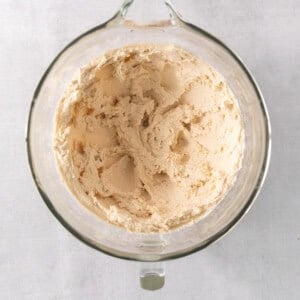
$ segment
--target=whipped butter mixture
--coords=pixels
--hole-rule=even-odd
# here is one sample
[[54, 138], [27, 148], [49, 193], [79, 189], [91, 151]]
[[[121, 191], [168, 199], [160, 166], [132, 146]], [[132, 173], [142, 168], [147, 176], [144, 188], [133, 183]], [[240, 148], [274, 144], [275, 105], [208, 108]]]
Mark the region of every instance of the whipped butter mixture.
[[209, 65], [182, 49], [174, 46], [150, 45], [136, 45], [113, 50], [83, 67], [65, 91], [57, 109], [54, 149], [61, 174], [68, 187], [82, 204], [106, 221], [136, 232], [166, 232], [183, 225], [192, 223], [206, 214], [219, 203], [233, 183], [240, 168], [243, 155], [244, 139], [243, 123], [237, 101], [221, 75]]

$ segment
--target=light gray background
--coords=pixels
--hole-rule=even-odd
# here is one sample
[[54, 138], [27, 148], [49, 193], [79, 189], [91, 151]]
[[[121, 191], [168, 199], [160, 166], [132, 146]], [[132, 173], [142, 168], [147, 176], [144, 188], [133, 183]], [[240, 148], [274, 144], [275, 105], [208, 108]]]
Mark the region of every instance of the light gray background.
[[45, 206], [33, 184], [27, 164], [25, 149], [25, 125], [33, 91], [44, 70], [62, 47], [76, 36], [107, 19], [115, 12], [121, 1], [84, 0], [15, 1], [1, 0], [0, 7], [0, 202], [0, 299], [9, 299], [300, 299], [300, 201], [299, 197], [300, 153], [300, 2], [296, 0], [242, 1], [238, 0], [222, 1], [174, 1], [176, 7], [186, 19], [216, 34], [241, 56], [256, 78], [266, 99], [271, 119], [273, 134], [273, 144], [271, 164], [263, 190], [249, 213], [229, 235], [210, 247], [193, 255], [167, 263], [167, 280], [164, 289], [156, 292], [143, 291], [139, 287], [138, 278], [139, 264], [113, 258], [89, 248], [77, 240], [60, 225]]

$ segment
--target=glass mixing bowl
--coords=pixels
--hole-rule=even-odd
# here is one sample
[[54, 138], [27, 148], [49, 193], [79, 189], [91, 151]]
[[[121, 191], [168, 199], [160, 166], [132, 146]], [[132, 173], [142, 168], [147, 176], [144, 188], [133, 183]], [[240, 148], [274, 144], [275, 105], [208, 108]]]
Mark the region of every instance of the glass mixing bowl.
[[[59, 53], [46, 71], [37, 87], [33, 97], [28, 124], [27, 141], [28, 157], [33, 177], [40, 194], [51, 211], [64, 226], [79, 239], [93, 248], [114, 256], [134, 260], [155, 262], [178, 257], [189, 254], [202, 249], [218, 239], [231, 229], [249, 209], [262, 185], [268, 165], [270, 152], [270, 125], [262, 95], [254, 79], [239, 58], [224, 44], [206, 31], [184, 21], [175, 11], [169, 2], [165, 3], [170, 15], [170, 19], [143, 25], [128, 20], [127, 8], [137, 5], [136, 1], [126, 1], [114, 17], [105, 23], [90, 30], [77, 38]], [[234, 185], [226, 196], [212, 212], [193, 225], [173, 232], [161, 234], [145, 234], [131, 233], [103, 221], [83, 207], [74, 197], [61, 180], [53, 151], [54, 117], [58, 102], [65, 88], [79, 68], [110, 49], [137, 43], [175, 44], [204, 59], [223, 75], [238, 100], [244, 121], [246, 143], [242, 168]], [[163, 270], [156, 266], [142, 270], [142, 278], [152, 276], [152, 285], [142, 284], [145, 288], [159, 288], [163, 283], [153, 281], [156, 272], [163, 278]], [[138, 5], [149, 7], [143, 10], [150, 14], [149, 1], [138, 0]]]

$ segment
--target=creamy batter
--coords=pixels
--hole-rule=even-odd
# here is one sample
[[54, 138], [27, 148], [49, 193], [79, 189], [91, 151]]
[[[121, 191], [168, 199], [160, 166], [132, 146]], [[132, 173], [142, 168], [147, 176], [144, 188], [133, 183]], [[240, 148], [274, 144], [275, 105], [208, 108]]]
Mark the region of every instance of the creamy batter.
[[136, 232], [165, 232], [186, 224], [190, 224], [206, 214], [219, 203], [233, 183], [240, 168], [243, 155], [244, 139], [243, 123], [236, 99], [221, 75], [203, 61], [182, 49], [174, 46], [152, 45], [137, 45], [113, 50], [83, 67], [64, 93], [57, 110], [54, 148], [59, 168], [63, 178], [71, 191], [82, 204], [106, 221]]

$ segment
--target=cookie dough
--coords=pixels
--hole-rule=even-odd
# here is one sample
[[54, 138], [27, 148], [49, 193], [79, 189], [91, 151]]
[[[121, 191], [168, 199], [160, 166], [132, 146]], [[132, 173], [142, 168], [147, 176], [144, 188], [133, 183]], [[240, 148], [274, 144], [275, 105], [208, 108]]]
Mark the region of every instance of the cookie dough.
[[104, 220], [135, 232], [166, 232], [187, 224], [191, 224], [212, 210], [224, 197], [233, 183], [241, 166], [244, 146], [244, 135], [243, 124], [238, 104], [232, 92], [220, 74], [205, 62], [182, 49], [171, 45], [136, 45], [113, 50], [83, 67], [65, 91], [57, 109], [54, 148], [59, 169], [64, 181], [75, 196], [81, 203]]

